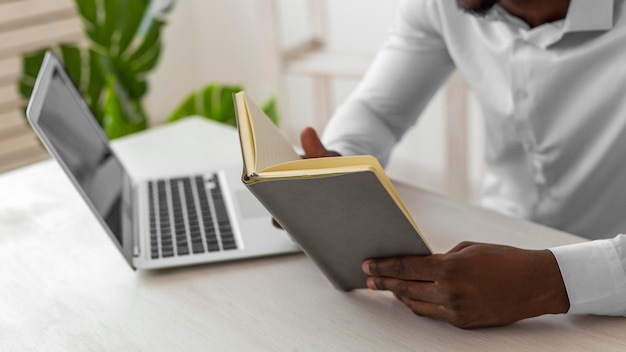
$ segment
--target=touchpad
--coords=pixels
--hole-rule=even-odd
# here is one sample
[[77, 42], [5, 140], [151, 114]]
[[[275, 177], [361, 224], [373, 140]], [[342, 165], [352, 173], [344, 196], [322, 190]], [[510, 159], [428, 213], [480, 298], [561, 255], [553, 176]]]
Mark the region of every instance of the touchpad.
[[237, 191], [236, 190], [235, 195], [236, 201], [238, 205], [243, 218], [245, 219], [263, 217], [267, 217], [270, 215], [267, 211], [263, 206], [249, 191], [245, 190]]

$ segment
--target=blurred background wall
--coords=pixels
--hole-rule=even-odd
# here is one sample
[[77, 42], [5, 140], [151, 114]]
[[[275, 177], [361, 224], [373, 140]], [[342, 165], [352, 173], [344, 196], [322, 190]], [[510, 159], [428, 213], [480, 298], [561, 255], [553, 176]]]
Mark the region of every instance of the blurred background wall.
[[[280, 47], [289, 47], [309, 35], [310, 15], [306, 0], [279, 1], [278, 17], [271, 18], [267, 0], [180, 0], [170, 15], [164, 38], [166, 47], [159, 67], [153, 76], [148, 106], [156, 124], [161, 123], [169, 111], [190, 89], [214, 80], [226, 83], [242, 83], [254, 99], [263, 100], [277, 91], [282, 78], [286, 94], [279, 97], [286, 110], [282, 115], [284, 130], [295, 144], [299, 130], [308, 125], [315, 125], [315, 96], [311, 78], [293, 75], [277, 75], [272, 62], [274, 54], [272, 25], [279, 25]], [[444, 181], [446, 151], [444, 110], [446, 101], [440, 92], [424, 113], [416, 127], [409, 132], [395, 152], [387, 171], [395, 178], [440, 192], [446, 193]], [[373, 53], [382, 45], [394, 16], [398, 0], [334, 0], [326, 2], [327, 23], [326, 28], [329, 49], [342, 52]], [[471, 192], [467, 200], [474, 201], [481, 173], [482, 130], [479, 111], [474, 100], [469, 98], [469, 172]], [[336, 79], [331, 83], [334, 105], [341, 103], [358, 82], [351, 79]]]
[[[357, 84], [358, 78], [336, 74], [324, 84], [327, 99], [320, 99], [319, 80], [286, 70], [283, 49], [296, 46], [318, 32], [316, 25], [325, 33], [325, 50], [370, 58], [384, 42], [399, 0], [178, 0], [167, 21], [162, 38], [165, 46], [158, 67], [149, 76], [151, 87], [145, 103], [153, 126], [162, 125], [169, 114], [191, 90], [200, 88], [213, 81], [225, 84], [243, 84], [251, 97], [260, 103], [276, 93], [282, 112], [282, 130], [294, 144], [298, 144], [299, 131], [309, 124], [321, 130], [330, 112], [347, 97]], [[18, 96], [15, 84], [20, 74], [20, 55], [25, 52], [63, 41], [85, 41], [72, 0], [0, 0], [0, 125], [0, 172], [45, 159], [47, 155], [23, 119], [21, 108], [24, 103]], [[469, 201], [475, 200], [477, 187], [481, 174], [481, 148], [482, 134], [480, 112], [471, 96], [462, 114], [467, 121], [467, 140], [452, 148], [456, 137], [450, 131], [450, 107], [458, 105], [456, 99], [451, 99], [444, 88], [427, 108], [416, 127], [410, 130], [394, 153], [387, 172], [394, 178]], [[321, 25], [317, 24], [314, 3], [325, 4], [324, 19]], [[459, 183], [468, 180], [467, 192], [452, 192], [449, 180]], [[460, 179], [451, 169], [459, 161], [467, 161], [468, 165]], [[368, 61], [351, 63], [348, 59], [342, 67], [360, 66], [365, 67]]]

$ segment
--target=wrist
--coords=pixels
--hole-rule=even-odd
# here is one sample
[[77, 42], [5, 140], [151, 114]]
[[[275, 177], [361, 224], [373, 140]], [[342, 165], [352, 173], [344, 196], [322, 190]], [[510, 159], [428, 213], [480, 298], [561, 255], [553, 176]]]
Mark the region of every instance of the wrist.
[[549, 314], [562, 314], [568, 312], [570, 305], [569, 300], [565, 284], [560, 271], [558, 263], [553, 253], [549, 250], [542, 250], [538, 251], [533, 251], [536, 255], [534, 266], [537, 288], [535, 297], [538, 311], [536, 315]]

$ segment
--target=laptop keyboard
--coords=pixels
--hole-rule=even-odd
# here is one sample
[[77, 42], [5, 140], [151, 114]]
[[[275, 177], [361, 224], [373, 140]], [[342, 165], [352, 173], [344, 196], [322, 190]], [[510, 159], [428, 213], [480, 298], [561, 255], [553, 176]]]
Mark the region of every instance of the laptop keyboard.
[[148, 193], [149, 198], [150, 250], [153, 259], [238, 249], [236, 243], [217, 174], [213, 174], [210, 179], [206, 179], [201, 175], [150, 181]]

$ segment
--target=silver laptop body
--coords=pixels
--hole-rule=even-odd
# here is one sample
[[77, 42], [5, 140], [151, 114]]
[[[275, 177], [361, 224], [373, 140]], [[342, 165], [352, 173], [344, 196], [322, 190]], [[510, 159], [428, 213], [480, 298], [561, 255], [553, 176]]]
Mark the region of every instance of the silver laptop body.
[[284, 231], [274, 228], [269, 214], [247, 190], [240, 181], [241, 167], [209, 165], [212, 170], [183, 175], [174, 173], [143, 180], [132, 180], [111, 148], [108, 139], [57, 57], [47, 52], [27, 108], [28, 120], [49, 152], [58, 162], [132, 268], [161, 268], [295, 252], [300, 251]]

